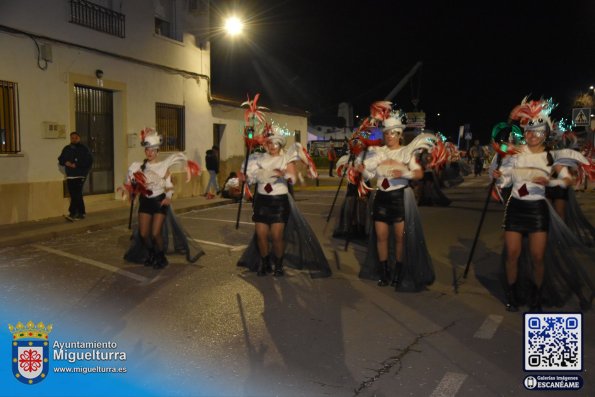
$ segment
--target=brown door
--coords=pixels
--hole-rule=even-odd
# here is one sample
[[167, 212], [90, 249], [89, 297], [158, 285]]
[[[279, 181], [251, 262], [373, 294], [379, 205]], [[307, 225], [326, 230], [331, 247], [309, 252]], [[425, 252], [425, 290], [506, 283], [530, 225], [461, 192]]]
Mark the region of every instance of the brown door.
[[111, 91], [76, 85], [75, 89], [76, 101], [76, 131], [81, 135], [81, 142], [89, 148], [93, 156], [93, 165], [84, 189], [84, 194], [95, 194], [110, 193], [114, 191], [114, 155], [113, 144], [114, 140], [113, 133], [113, 95]]

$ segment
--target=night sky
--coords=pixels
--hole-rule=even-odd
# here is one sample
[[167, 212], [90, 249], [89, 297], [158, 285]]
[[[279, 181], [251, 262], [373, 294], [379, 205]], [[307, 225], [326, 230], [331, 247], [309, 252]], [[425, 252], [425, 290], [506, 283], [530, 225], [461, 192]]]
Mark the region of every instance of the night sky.
[[410, 111], [414, 110], [412, 99], [419, 98], [418, 109], [426, 112], [427, 127], [455, 137], [461, 124], [469, 123], [474, 136], [487, 143], [492, 125], [507, 119], [508, 113], [525, 95], [551, 97], [560, 105], [551, 116], [570, 118], [573, 99], [595, 83], [595, 1], [555, 1], [556, 5], [533, 1], [464, 2], [458, 1], [412, 1], [258, 0], [237, 2], [213, 1], [211, 16], [212, 26], [220, 26], [220, 15], [228, 15], [230, 8], [240, 10], [248, 25], [242, 39], [232, 41], [220, 33], [211, 38], [213, 94], [240, 99], [260, 91], [262, 105], [296, 107], [310, 112], [314, 121], [336, 116], [338, 102], [352, 102], [355, 114], [366, 117], [371, 102], [383, 99], [419, 61], [423, 66], [393, 100], [397, 107]]

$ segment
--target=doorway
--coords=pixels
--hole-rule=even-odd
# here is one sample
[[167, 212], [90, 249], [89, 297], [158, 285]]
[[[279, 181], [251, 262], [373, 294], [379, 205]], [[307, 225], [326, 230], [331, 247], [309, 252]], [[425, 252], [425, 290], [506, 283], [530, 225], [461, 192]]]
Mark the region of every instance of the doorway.
[[75, 84], [75, 116], [76, 130], [81, 137], [81, 142], [88, 147], [93, 156], [93, 165], [88, 177], [88, 182], [84, 187], [83, 193], [88, 195], [108, 193], [114, 192], [114, 153], [113, 144], [114, 140], [113, 121], [113, 91], [99, 89]]

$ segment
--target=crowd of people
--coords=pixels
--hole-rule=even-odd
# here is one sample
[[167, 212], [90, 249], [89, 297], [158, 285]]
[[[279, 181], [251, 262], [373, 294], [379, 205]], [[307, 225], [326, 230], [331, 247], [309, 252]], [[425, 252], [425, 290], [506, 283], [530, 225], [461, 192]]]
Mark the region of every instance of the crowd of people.
[[[525, 100], [511, 111], [507, 126], [515, 126], [520, 133], [507, 135], [505, 139], [493, 137], [494, 156], [487, 152], [476, 141], [468, 153], [475, 176], [481, 176], [486, 158], [491, 159], [488, 172], [504, 201], [502, 267], [506, 311], [517, 311], [523, 304], [537, 313], [545, 306], [562, 306], [574, 295], [583, 310], [589, 309], [595, 294], [595, 287], [581, 258], [592, 258], [595, 251], [595, 230], [581, 211], [572, 188], [593, 166], [579, 151], [563, 147], [550, 116], [553, 106], [551, 100]], [[441, 189], [461, 183], [465, 159], [453, 144], [446, 142], [440, 134], [420, 133], [405, 145], [404, 134], [407, 124], [405, 113], [383, 101], [372, 104], [372, 113], [348, 141], [348, 153], [337, 160], [329, 150], [329, 161], [336, 164], [337, 175], [347, 179], [347, 188], [332, 237], [367, 245], [367, 255], [360, 265], [359, 277], [374, 280], [379, 287], [392, 286], [396, 291], [415, 292], [424, 290], [435, 281], [435, 273], [417, 205], [448, 206], [451, 202]], [[219, 159], [217, 147], [207, 150], [206, 163], [209, 179], [205, 195], [212, 190], [240, 203], [246, 192], [253, 191], [252, 216], [255, 235], [237, 263], [260, 276], [284, 277], [287, 267], [309, 271], [312, 277], [329, 277], [332, 272], [319, 240], [293, 200], [293, 186], [300, 178], [297, 165], [303, 162], [312, 178], [319, 176], [308, 153], [298, 142], [287, 146], [286, 138], [276, 124], [263, 123], [254, 137], [246, 138], [248, 153], [242, 168], [229, 174], [222, 187], [218, 185]], [[198, 173], [198, 165], [186, 159], [183, 153], [173, 153], [163, 160], [158, 159], [162, 138], [154, 129], [144, 129], [141, 135], [146, 159], [130, 164], [126, 187], [132, 202], [138, 197], [133, 236], [125, 259], [161, 270], [169, 264], [165, 253], [173, 250], [185, 253], [188, 261], [196, 261], [204, 252], [178, 222], [171, 208], [174, 189], [170, 169], [176, 164], [185, 165], [189, 177]], [[80, 144], [80, 137], [74, 132], [58, 161], [66, 168], [71, 198], [70, 217], [84, 217], [82, 186], [93, 159]], [[380, 129], [383, 139], [370, 140], [371, 129]]]

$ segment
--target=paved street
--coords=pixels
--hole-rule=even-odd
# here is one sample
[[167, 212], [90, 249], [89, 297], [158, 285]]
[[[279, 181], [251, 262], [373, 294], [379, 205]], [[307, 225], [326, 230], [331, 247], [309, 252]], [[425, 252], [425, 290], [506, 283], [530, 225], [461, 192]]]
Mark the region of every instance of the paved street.
[[[523, 385], [523, 314], [505, 312], [499, 276], [503, 206], [492, 202], [489, 207], [469, 277], [459, 280], [459, 293], [453, 291], [453, 273], [461, 278], [484, 203], [488, 179], [468, 177], [462, 185], [444, 191], [453, 201], [450, 207], [419, 207], [437, 275], [436, 283], [422, 293], [396, 293], [393, 289], [356, 277], [367, 247], [351, 244], [345, 252], [344, 241], [331, 238], [334, 221], [325, 223], [336, 186], [307, 187], [296, 192], [296, 201], [320, 239], [332, 269], [332, 278], [311, 279], [308, 274], [289, 269], [284, 278], [260, 277], [234, 265], [253, 234], [250, 205], [243, 206], [240, 229], [235, 229], [237, 205], [229, 204], [182, 213], [178, 216], [193, 238], [200, 242], [206, 253], [196, 264], [187, 264], [182, 256], [171, 255], [168, 268], [157, 270], [127, 263], [121, 258], [130, 241], [126, 224], [0, 249], [0, 271], [3, 287], [0, 291], [0, 316], [4, 321], [17, 315], [54, 323], [55, 339], [113, 340], [128, 348], [128, 365], [143, 367], [147, 391], [165, 387], [171, 395], [313, 396], [468, 396], [541, 395], [536, 391], [526, 391]], [[591, 372], [595, 365], [595, 315], [591, 310], [583, 315], [585, 386], [580, 392], [565, 395], [595, 395], [595, 382]], [[591, 222], [595, 224], [595, 192], [577, 194]], [[573, 299], [562, 311], [575, 312], [580, 309]], [[565, 393], [543, 392], [548, 397]], [[333, 212], [338, 215], [340, 201]], [[593, 271], [595, 263], [587, 263]]]

